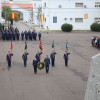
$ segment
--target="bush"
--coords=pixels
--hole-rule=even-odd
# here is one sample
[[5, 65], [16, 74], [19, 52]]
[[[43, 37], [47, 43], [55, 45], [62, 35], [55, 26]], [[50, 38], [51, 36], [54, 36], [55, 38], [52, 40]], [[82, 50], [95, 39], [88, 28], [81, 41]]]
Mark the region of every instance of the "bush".
[[100, 24], [96, 23], [94, 23], [90, 26], [91, 30], [91, 31], [98, 32], [100, 32]]
[[64, 23], [61, 27], [62, 31], [67, 32], [71, 32], [73, 28], [74, 27], [70, 24], [65, 23], [65, 25]]

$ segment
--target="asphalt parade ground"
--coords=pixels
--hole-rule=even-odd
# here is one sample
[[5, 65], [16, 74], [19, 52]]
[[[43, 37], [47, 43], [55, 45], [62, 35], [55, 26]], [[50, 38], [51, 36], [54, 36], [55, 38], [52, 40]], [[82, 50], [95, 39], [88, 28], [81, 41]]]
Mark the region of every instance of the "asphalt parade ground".
[[[48, 74], [46, 74], [45, 69], [37, 71], [37, 74], [34, 74], [34, 72], [32, 64], [33, 59], [35, 55], [39, 49], [39, 42], [37, 38], [37, 41], [27, 41], [29, 55], [28, 56], [27, 66], [25, 69], [22, 58], [22, 54], [24, 53], [25, 42], [20, 40], [21, 41], [13, 41], [13, 49], [12, 51], [14, 55], [12, 58], [12, 66], [10, 70], [8, 72], [7, 67], [6, 55], [10, 49], [10, 41], [6, 41], [0, 40], [0, 100], [84, 100], [84, 97], [87, 83], [89, 70], [90, 66], [91, 57], [99, 53], [100, 51], [100, 50], [97, 49], [91, 46], [91, 39], [93, 35], [100, 36], [99, 33], [91, 33], [93, 32], [87, 33], [66, 33], [60, 32], [58, 33], [53, 33], [45, 34], [47, 33], [42, 33], [42, 39], [43, 53], [41, 56], [41, 61], [43, 61], [47, 54], [49, 56], [52, 51], [51, 45], [53, 40], [55, 41], [55, 50], [57, 53], [55, 63], [55, 67], [51, 67], [51, 65], [50, 64], [50, 69]], [[64, 62], [63, 56], [65, 51], [66, 44], [66, 40], [68, 41], [70, 54], [69, 57], [68, 67], [65, 67]], [[15, 25], [21, 30], [29, 29], [29, 27], [23, 24], [22, 25], [18, 23]]]

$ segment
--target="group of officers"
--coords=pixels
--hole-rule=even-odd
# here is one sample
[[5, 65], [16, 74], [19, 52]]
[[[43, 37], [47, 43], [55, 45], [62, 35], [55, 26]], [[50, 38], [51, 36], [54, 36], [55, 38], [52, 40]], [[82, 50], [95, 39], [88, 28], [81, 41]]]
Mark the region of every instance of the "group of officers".
[[97, 48], [100, 49], [100, 38], [96, 36], [93, 36], [91, 42], [92, 46]]
[[[55, 65], [55, 56], [57, 53], [53, 50], [51, 54], [50, 55], [50, 59], [48, 55], [47, 54], [44, 60], [46, 73], [50, 72], [49, 71], [50, 60], [51, 58], [51, 66], [54, 67]], [[32, 62], [34, 70], [34, 74], [37, 74], [37, 65], [39, 61], [40, 63], [42, 51], [38, 52], [40, 51], [38, 51], [33, 60], [33, 64]], [[8, 65], [8, 71], [11, 67], [11, 59], [13, 55], [13, 53], [9, 51], [6, 57]], [[24, 67], [27, 67], [27, 57], [29, 54], [26, 49], [24, 53], [22, 56], [22, 58], [24, 63]], [[66, 50], [63, 56], [65, 63], [66, 68], [68, 65], [68, 57], [70, 53], [68, 53], [68, 50]]]
[[18, 40], [19, 42], [20, 35], [21, 35], [22, 42], [24, 40], [32, 40], [30, 41], [35, 40], [36, 42], [37, 39], [37, 34], [38, 36], [40, 42], [41, 38], [41, 34], [39, 31], [38, 35], [37, 33], [34, 29], [33, 31], [28, 30], [30, 31], [25, 30], [24, 33], [22, 30], [21, 34], [20, 33], [17, 27], [15, 29], [12, 27], [8, 28], [10, 29], [2, 28], [0, 32], [0, 36], [2, 40], [15, 40], [13, 41]]

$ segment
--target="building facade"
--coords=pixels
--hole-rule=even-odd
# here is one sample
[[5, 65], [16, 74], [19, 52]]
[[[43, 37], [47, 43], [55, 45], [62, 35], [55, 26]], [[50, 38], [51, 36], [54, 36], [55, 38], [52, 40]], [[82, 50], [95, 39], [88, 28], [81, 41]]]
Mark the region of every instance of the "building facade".
[[[36, 25], [40, 24], [41, 26], [41, 23], [44, 27], [45, 29], [48, 26], [50, 30], [61, 30], [61, 25], [65, 23], [72, 24], [73, 26], [73, 30], [90, 30], [90, 25], [95, 22], [96, 22], [100, 23], [100, 0], [80, 0], [82, 1], [78, 0], [33, 0], [33, 5], [34, 9], [33, 7], [34, 15], [33, 20]], [[39, 6], [42, 7], [42, 15], [44, 15], [44, 21], [41, 22], [40, 20], [40, 23], [36, 17]]]
[[33, 8], [33, 5], [32, 4], [28, 4], [14, 3], [2, 3], [2, 7], [7, 6], [8, 6], [14, 11], [15, 11], [19, 12], [20, 16], [20, 20], [22, 20], [26, 22], [31, 22], [29, 21], [33, 20], [33, 10], [32, 12]]

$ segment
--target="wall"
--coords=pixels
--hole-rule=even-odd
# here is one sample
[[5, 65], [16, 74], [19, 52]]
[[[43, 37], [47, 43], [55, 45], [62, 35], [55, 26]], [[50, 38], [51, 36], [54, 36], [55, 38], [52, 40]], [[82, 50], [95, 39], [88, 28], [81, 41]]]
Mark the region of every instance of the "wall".
[[29, 22], [31, 18], [30, 17], [30, 13], [32, 12], [25, 9], [19, 7], [15, 5], [11, 6], [11, 9], [15, 11], [21, 12], [21, 18], [23, 13], [23, 21], [25, 21]]
[[[42, 0], [42, 2], [43, 12], [46, 18], [46, 22], [44, 22], [45, 29], [47, 25], [48, 27], [49, 25], [49, 29], [52, 30], [59, 30], [61, 29], [61, 25], [65, 23], [68, 23], [73, 25], [73, 29], [76, 30], [88, 30], [90, 29], [90, 25], [94, 22], [94, 18], [96, 17], [100, 17], [100, 8], [95, 8], [95, 2], [100, 2], [100, 0], [81, 0], [81, 1], [79, 0]], [[80, 7], [78, 8], [75, 7], [75, 2], [81, 3], [82, 1], [85, 6], [86, 4], [87, 6], [87, 8], [82, 7], [81, 9]], [[81, 23], [77, 23], [75, 22], [75, 18], [83, 18], [83, 22]], [[53, 23], [53, 16], [57, 16], [57, 23]], [[88, 19], [84, 19], [84, 14], [88, 14]], [[47, 7], [44, 7], [44, 3], [46, 2]], [[62, 4], [62, 8], [58, 8], [60, 4], [61, 6]], [[67, 18], [67, 20], [64, 20], [64, 18]], [[69, 19], [72, 18], [72, 20]]]
[[93, 57], [92, 58], [90, 66], [89, 76], [88, 79], [86, 91], [84, 100], [100, 100], [100, 52], [99, 54]]

